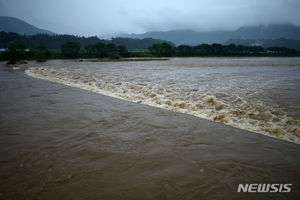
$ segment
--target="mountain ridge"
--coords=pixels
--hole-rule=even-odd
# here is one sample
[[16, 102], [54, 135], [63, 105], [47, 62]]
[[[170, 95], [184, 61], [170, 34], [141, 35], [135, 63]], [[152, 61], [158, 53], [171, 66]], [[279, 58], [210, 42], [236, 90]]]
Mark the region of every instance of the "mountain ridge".
[[4, 16], [0, 16], [0, 31], [11, 32], [17, 33], [22, 35], [26, 34], [27, 35], [42, 34], [46, 34], [53, 35], [54, 33], [50, 31], [42, 29], [41, 29], [26, 22], [22, 20], [18, 19], [14, 17]]
[[[127, 34], [121, 33], [112, 35], [117, 41], [119, 37], [124, 38], [138, 39], [142, 40], [145, 39], [149, 40], [151, 37], [154, 41], [157, 40], [169, 41], [177, 45], [196, 45], [204, 43], [210, 44], [215, 43], [226, 44], [233, 43], [238, 45], [240, 44], [252, 46], [254, 45], [271, 46], [269, 45], [281, 46], [298, 49], [300, 48], [299, 44], [300, 38], [300, 27], [287, 23], [283, 23], [281, 24], [275, 24], [252, 26], [243, 26], [231, 31], [226, 30], [212, 31], [177, 30], [163, 31], [153, 31], [140, 34]], [[17, 33], [23, 35], [47, 34], [51, 35], [56, 34], [50, 31], [38, 28], [22, 20], [12, 17], [0, 16], [0, 31], [11, 32]], [[135, 45], [136, 41], [131, 41], [131, 43]], [[108, 37], [109, 33], [105, 35]], [[127, 45], [132, 45], [128, 43]]]
[[116, 37], [122, 37], [137, 38], [141, 39], [146, 38], [150, 38], [166, 40], [170, 41], [177, 45], [185, 44], [188, 45], [195, 45], [203, 43], [209, 43], [207, 44], [218, 43], [224, 43], [230, 39], [274, 39], [283, 38], [296, 40], [300, 40], [300, 27], [290, 24], [285, 23], [283, 24], [272, 24], [264, 26], [263, 25], [257, 26], [244, 26], [232, 31], [204, 31], [182, 30], [158, 31], [153, 31], [140, 34], [121, 34]]

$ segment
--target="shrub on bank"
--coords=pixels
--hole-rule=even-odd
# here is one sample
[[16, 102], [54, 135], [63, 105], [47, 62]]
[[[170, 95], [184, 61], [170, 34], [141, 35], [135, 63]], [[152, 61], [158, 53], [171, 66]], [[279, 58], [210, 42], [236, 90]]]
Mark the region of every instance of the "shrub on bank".
[[8, 64], [16, 64], [16, 62], [20, 60], [25, 58], [25, 49], [26, 49], [25, 45], [21, 43], [18, 43], [16, 44], [13, 43], [9, 45], [7, 50], [5, 51], [3, 56], [5, 60], [8, 60]]
[[66, 58], [79, 58], [80, 56], [80, 51], [81, 45], [77, 42], [71, 41], [69, 41], [67, 42], [62, 45], [61, 46], [61, 51], [62, 55]]

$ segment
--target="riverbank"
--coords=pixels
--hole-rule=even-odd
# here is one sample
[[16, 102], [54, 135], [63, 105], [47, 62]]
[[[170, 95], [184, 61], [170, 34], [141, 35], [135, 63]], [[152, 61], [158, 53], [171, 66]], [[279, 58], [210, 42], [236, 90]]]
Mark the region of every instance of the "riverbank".
[[112, 59], [106, 58], [100, 59], [94, 58], [96, 59], [80, 59], [79, 62], [126, 62], [143, 61], [166, 61], [170, 59], [168, 58], [151, 57], [134, 57], [132, 58], [128, 58]]

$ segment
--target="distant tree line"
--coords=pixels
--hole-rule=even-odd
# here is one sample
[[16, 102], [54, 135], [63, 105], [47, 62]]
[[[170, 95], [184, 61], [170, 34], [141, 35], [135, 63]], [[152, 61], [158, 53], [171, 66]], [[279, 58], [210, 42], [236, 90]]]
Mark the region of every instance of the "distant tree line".
[[115, 44], [111, 43], [106, 43], [98, 42], [94, 44], [90, 44], [83, 48], [81, 47], [80, 43], [73, 41], [68, 41], [61, 45], [60, 50], [50, 50], [46, 47], [42, 45], [39, 45], [35, 48], [27, 49], [25, 45], [21, 43], [13, 43], [9, 44], [7, 50], [0, 53], [0, 60], [9, 60], [9, 63], [13, 64], [20, 60], [28, 60], [32, 59], [36, 60], [40, 62], [46, 61], [48, 59], [57, 59], [66, 58], [70, 59], [81, 58], [103, 58], [118, 59], [121, 57], [128, 57], [137, 56], [128, 51], [126, 47], [120, 45], [116, 46]]
[[129, 57], [130, 55], [126, 47], [124, 46], [118, 45], [117, 47], [115, 44], [111, 43], [106, 44], [101, 42], [99, 42], [95, 44], [91, 44], [85, 47], [86, 56], [89, 57], [104, 58], [109, 57], [107, 58], [117, 59], [121, 57]]
[[248, 46], [229, 44], [230, 45], [214, 44], [203, 44], [194, 46], [182, 45], [177, 47], [171, 45], [167, 43], [163, 43], [161, 44], [154, 44], [148, 48], [150, 52], [153, 56], [159, 56], [157, 57], [163, 56], [168, 57], [177, 56], [181, 57], [200, 56], [300, 56], [300, 50], [297, 50], [284, 47], [274, 47], [264, 48], [260, 46]]
[[148, 48], [148, 52], [144, 51], [130, 51], [124, 46], [106, 42], [97, 42], [83, 46], [78, 41], [67, 41], [61, 45], [59, 50], [50, 50], [45, 46], [40, 44], [33, 48], [28, 49], [24, 43], [11, 43], [7, 46], [7, 50], [0, 53], [0, 60], [7, 60], [13, 64], [20, 60], [28, 60], [33, 59], [42, 62], [48, 59], [59, 59], [66, 58], [70, 59], [79, 58], [103, 58], [118, 59], [121, 57], [138, 57], [142, 56], [171, 57], [176, 56], [180, 57], [205, 56], [300, 56], [300, 50], [291, 49], [284, 47], [276, 47], [264, 48], [260, 46], [248, 46], [229, 44], [231, 45], [211, 44], [213, 45], [203, 44], [195, 46], [181, 45], [177, 47], [169, 43], [163, 42], [165, 43], [154, 44]]
[[150, 38], [139, 39], [131, 38], [124, 38], [118, 37], [116, 38], [112, 38], [111, 42], [117, 45], [121, 45], [126, 47], [127, 49], [134, 50], [149, 49], [147, 48], [151, 46], [154, 44], [161, 44], [165, 42], [173, 46], [174, 46], [174, 44], [170, 42], [167, 42], [163, 40]]
[[1, 33], [0, 31], [0, 48], [6, 48], [12, 43], [19, 43], [23, 44], [28, 48], [36, 48], [36, 47], [41, 45], [46, 47], [49, 49], [60, 49], [61, 45], [67, 42], [68, 41], [73, 41], [78, 43], [82, 46], [84, 47], [88, 45], [89, 44], [91, 44], [103, 41], [104, 40], [101, 40], [97, 37], [82, 37], [70, 35], [50, 35], [46, 34], [28, 35], [22, 35], [15, 33], [7, 33], [2, 31]]
[[22, 35], [15, 33], [8, 33], [2, 31], [0, 34], [0, 48], [8, 48], [9, 44], [14, 43], [19, 43], [23, 44], [28, 48], [35, 48], [41, 45], [50, 49], [60, 49], [61, 45], [69, 41], [73, 41], [78, 43], [84, 48], [89, 45], [101, 42], [105, 44], [112, 43], [117, 46], [119, 45], [124, 46], [128, 49], [135, 50], [140, 50], [144, 49], [145, 50], [153, 44], [167, 42], [163, 40], [154, 39], [150, 38], [141, 39], [125, 38], [114, 38], [111, 40], [102, 40], [95, 36], [91, 37], [83, 37], [71, 35], [50, 35], [46, 34], [28, 35]]
[[7, 50], [3, 52], [0, 53], [0, 60], [7, 60], [9, 61], [8, 64], [14, 64], [18, 61], [23, 60], [28, 60], [35, 59], [39, 62], [43, 62], [50, 58], [52, 54], [49, 50], [49, 49], [44, 46], [40, 45], [33, 49], [28, 50], [24, 44], [20, 43], [11, 43], [10, 45], [9, 43]]

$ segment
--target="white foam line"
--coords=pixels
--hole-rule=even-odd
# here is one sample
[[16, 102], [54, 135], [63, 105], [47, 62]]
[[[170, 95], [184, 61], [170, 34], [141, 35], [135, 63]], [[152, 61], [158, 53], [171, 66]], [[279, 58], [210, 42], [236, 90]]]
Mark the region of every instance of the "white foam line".
[[[119, 99], [132, 102], [138, 102], [139, 99], [138, 99], [134, 97], [123, 97], [119, 95], [116, 93], [105, 90], [99, 89], [95, 84], [93, 85], [86, 85], [72, 82], [51, 76], [44, 76], [38, 73], [35, 73], [34, 68], [30, 68], [25, 71], [26, 75], [36, 78], [66, 85], [73, 87], [82, 89], [87, 90], [92, 92]], [[253, 126], [255, 125], [250, 126], [250, 124], [244, 122], [244, 123], [239, 122], [236, 124], [237, 122], [232, 122], [234, 121], [230, 120], [225, 123], [225, 124], [238, 128], [254, 132], [275, 138], [300, 144], [300, 140], [299, 138], [289, 134], [283, 135], [274, 135], [270, 134], [267, 132], [263, 131], [259, 131], [261, 127], [257, 126]], [[192, 115], [197, 117], [202, 118], [213, 121], [213, 116], [208, 116], [208, 114], [204, 112], [200, 113], [195, 111], [190, 111], [186, 109], [182, 109], [178, 107], [174, 108], [166, 105], [156, 103], [148, 99], [142, 99], [144, 100], [140, 103], [147, 105], [177, 112], [179, 112]], [[210, 96], [206, 97], [210, 99]]]

